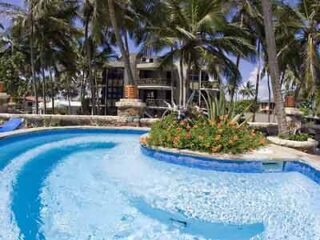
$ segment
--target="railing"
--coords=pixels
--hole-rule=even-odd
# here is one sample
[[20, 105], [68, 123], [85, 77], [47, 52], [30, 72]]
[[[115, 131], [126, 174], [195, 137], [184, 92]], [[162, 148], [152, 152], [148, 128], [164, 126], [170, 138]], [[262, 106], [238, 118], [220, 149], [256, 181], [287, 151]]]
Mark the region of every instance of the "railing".
[[138, 80], [137, 79], [137, 84], [140, 86], [154, 85], [159, 86], [171, 86], [171, 80], [167, 79], [159, 78], [142, 78]]
[[[218, 88], [218, 84], [217, 82], [203, 81], [201, 83], [201, 88], [204, 89], [214, 89]], [[191, 82], [190, 84], [190, 88], [196, 90], [200, 89], [199, 88], [199, 82], [194, 81], [196, 82]]]
[[170, 102], [170, 100], [162, 99], [147, 99], [145, 102], [147, 106], [147, 107], [160, 108], [168, 107], [166, 103], [165, 102], [165, 101]]

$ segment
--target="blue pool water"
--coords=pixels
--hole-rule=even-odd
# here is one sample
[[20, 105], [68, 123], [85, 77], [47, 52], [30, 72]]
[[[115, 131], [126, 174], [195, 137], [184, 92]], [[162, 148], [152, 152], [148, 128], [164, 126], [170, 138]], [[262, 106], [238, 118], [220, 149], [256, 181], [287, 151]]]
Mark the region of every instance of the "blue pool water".
[[143, 154], [139, 145], [139, 136], [144, 132], [109, 130], [77, 130], [73, 129], [42, 132], [7, 138], [0, 141], [0, 240], [23, 239], [27, 240], [44, 239], [50, 240], [151, 239], [167, 239], [258, 240], [265, 239], [320, 240], [320, 187], [312, 180], [297, 172], [266, 173], [243, 173], [221, 172], [187, 167], [158, 161]]

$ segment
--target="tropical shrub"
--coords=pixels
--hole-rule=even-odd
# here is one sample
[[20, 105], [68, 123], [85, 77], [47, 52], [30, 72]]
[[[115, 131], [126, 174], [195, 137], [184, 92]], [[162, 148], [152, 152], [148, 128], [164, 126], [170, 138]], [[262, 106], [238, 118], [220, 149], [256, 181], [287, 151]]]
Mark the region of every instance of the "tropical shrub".
[[297, 133], [295, 134], [290, 134], [287, 136], [279, 135], [280, 138], [288, 140], [297, 141], [307, 141], [309, 137], [309, 135], [305, 133]]
[[159, 147], [183, 149], [212, 153], [228, 153], [237, 154], [246, 152], [257, 148], [266, 144], [264, 136], [260, 133], [250, 129], [244, 124], [239, 124], [235, 121], [228, 119], [228, 115], [221, 116], [214, 121], [204, 116], [199, 115], [192, 118], [182, 120], [178, 120], [176, 116], [173, 114], [165, 117], [154, 124], [149, 133], [148, 137], [142, 139], [142, 144]]
[[235, 114], [239, 114], [244, 112], [245, 111], [250, 112], [252, 113], [257, 111], [258, 105], [257, 107], [254, 100], [241, 100], [239, 101], [234, 102], [234, 110]]

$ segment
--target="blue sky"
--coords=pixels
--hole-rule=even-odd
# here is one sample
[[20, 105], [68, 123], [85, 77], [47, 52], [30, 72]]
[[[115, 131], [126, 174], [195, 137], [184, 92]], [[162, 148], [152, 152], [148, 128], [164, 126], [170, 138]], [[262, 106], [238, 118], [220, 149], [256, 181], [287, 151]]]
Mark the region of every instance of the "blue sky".
[[[248, 62], [243, 60], [241, 60], [240, 65], [240, 70], [244, 85], [247, 81], [251, 81], [254, 85], [256, 81], [257, 68], [257, 65]], [[260, 84], [259, 93], [260, 91], [259, 98], [262, 99], [266, 99], [268, 96], [267, 86], [267, 82], [265, 78], [261, 80]], [[5, 2], [15, 4], [21, 6], [23, 6], [24, 2], [24, 0], [0, 0], [0, 2]], [[5, 24], [6, 25], [9, 23], [8, 19], [1, 19], [0, 22]], [[133, 51], [137, 48], [131, 43], [130, 46]], [[296, 3], [296, 0], [287, 0], [287, 2], [294, 4], [295, 1]], [[0, 17], [3, 18], [3, 16]]]

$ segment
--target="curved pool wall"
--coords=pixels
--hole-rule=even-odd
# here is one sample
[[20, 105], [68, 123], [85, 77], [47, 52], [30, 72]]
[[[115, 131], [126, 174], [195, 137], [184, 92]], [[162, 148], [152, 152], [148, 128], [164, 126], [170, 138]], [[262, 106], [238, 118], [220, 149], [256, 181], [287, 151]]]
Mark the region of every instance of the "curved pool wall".
[[308, 177], [320, 185], [320, 171], [314, 168], [303, 162], [298, 161], [286, 160], [280, 161], [276, 160], [272, 161], [260, 160], [258, 159], [253, 161], [251, 160], [239, 160], [217, 159], [212, 157], [196, 156], [192, 156], [187, 154], [175, 153], [171, 151], [168, 151], [151, 148], [143, 145], [141, 147], [143, 153], [148, 156], [156, 159], [162, 161], [166, 162], [190, 167], [195, 168], [218, 171], [228, 172], [243, 173], [257, 173], [280, 172], [298, 172]]
[[[279, 240], [285, 239], [316, 240], [320, 239], [320, 232], [318, 231], [320, 210], [317, 204], [320, 200], [320, 190], [317, 184], [296, 172], [312, 172], [308, 166], [298, 162], [286, 162], [279, 171], [279, 165], [267, 167], [260, 162], [250, 161], [218, 160], [201, 157], [185, 156], [142, 148], [139, 143], [139, 136], [147, 132], [143, 130], [95, 129], [81, 129], [73, 128], [38, 131], [6, 137], [0, 140], [0, 239], [11, 240], [18, 240], [104, 239], [144, 239], [148, 240], [177, 239], [261, 240], [266, 239]], [[155, 158], [162, 161], [151, 161]]]
[[[148, 131], [144, 129], [130, 128], [103, 128], [81, 127], [65, 127], [67, 128], [61, 127], [63, 128], [57, 128], [31, 129], [25, 132], [24, 131], [20, 132], [13, 132], [10, 134], [2, 137], [0, 136], [0, 147], [6, 144], [10, 144], [16, 141], [31, 139], [35, 137], [42, 137], [58, 135], [67, 132], [72, 135], [85, 134], [83, 135], [97, 134], [97, 135], [106, 133], [111, 134], [144, 134]], [[20, 151], [16, 149], [16, 151], [8, 154], [8, 152], [0, 152], [0, 170], [4, 168], [10, 159], [19, 154], [26, 150], [22, 149]], [[35, 147], [40, 144], [34, 143], [31, 141], [28, 143], [30, 148]], [[51, 141], [47, 141], [44, 138], [41, 144]], [[69, 137], [67, 134], [65, 138]], [[64, 139], [63, 137], [60, 139]]]
[[[320, 170], [318, 170], [304, 162], [297, 160], [296, 161], [283, 159], [282, 161], [267, 161], [258, 159], [254, 161], [250, 160], [239, 160], [217, 159], [212, 157], [194, 156], [151, 148], [144, 145], [141, 145], [142, 152], [146, 155], [161, 161], [196, 168], [209, 170], [222, 171], [241, 173], [254, 173], [277, 172], [291, 172], [293, 171], [298, 172], [308, 177], [319, 184], [320, 184]], [[129, 128], [110, 128], [74, 127], [69, 127], [63, 128], [42, 129], [41, 130], [35, 129], [32, 131], [24, 133], [13, 133], [10, 135], [3, 137], [0, 136], [0, 146], [11, 142], [33, 137], [60, 134], [66, 131], [72, 131], [73, 134], [101, 134], [105, 133], [116, 134], [144, 134], [149, 131], [145, 129]], [[2, 156], [0, 151], [0, 170], [8, 163]]]

